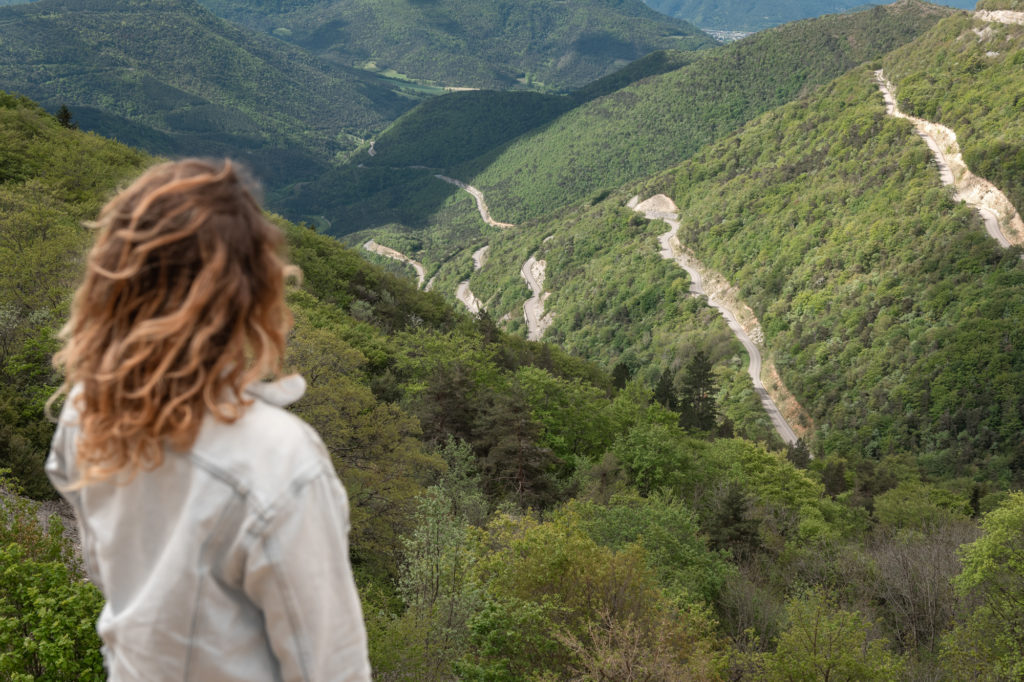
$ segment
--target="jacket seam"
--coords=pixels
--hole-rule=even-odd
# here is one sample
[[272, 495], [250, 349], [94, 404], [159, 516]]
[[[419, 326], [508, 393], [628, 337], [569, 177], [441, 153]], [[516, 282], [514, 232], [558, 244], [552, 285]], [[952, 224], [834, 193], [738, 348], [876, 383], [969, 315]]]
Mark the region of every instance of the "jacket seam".
[[267, 555], [273, 578], [279, 589], [288, 619], [289, 625], [296, 649], [296, 655], [303, 680], [311, 680], [307, 665], [309, 655], [295, 609], [287, 581], [283, 580], [279, 570], [278, 558], [271, 539], [265, 535], [261, 535], [260, 541], [264, 551]]
[[192, 607], [192, 619], [187, 640], [189, 644], [187, 650], [183, 674], [185, 680], [189, 679], [194, 647], [191, 643], [195, 641], [195, 635], [198, 628], [199, 615], [201, 611], [199, 605], [209, 574], [209, 568], [203, 560], [205, 557], [211, 540], [218, 535], [225, 518], [231, 506], [230, 499], [222, 508], [211, 531], [204, 540], [197, 557], [198, 564], [196, 572], [198, 578], [198, 582]]

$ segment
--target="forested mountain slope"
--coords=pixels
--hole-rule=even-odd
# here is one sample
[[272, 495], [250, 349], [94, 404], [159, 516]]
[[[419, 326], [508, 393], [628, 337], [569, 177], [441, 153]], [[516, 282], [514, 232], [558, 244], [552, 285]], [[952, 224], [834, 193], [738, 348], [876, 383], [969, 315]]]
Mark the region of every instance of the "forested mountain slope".
[[[751, 118], [820, 85], [867, 59], [875, 58], [923, 33], [949, 10], [910, 0], [889, 7], [791, 24], [737, 43], [701, 52], [694, 61], [674, 70], [645, 78], [606, 95], [590, 99], [557, 118], [476, 159], [445, 168], [447, 173], [478, 186], [488, 195], [493, 213], [509, 223], [534, 217], [677, 164], [705, 144], [726, 135]], [[431, 222], [430, 213], [440, 212], [435, 224], [452, 223], [441, 204], [449, 193], [414, 175], [399, 178], [372, 167], [386, 162], [364, 156], [352, 162], [367, 167], [350, 171], [342, 193], [335, 194], [322, 210], [332, 225], [330, 232], [337, 235], [394, 222], [415, 228]], [[448, 257], [453, 240], [444, 229], [416, 236], [439, 243], [418, 259], [438, 262]], [[425, 145], [423, 159], [442, 160], [430, 152], [430, 144], [407, 136], [399, 139], [402, 162], [431, 165], [431, 161], [416, 161], [418, 145]], [[341, 184], [326, 178], [296, 192], [294, 208], [311, 204], [302, 195], [326, 196], [326, 184]], [[484, 117], [465, 134], [488, 129]], [[385, 158], [389, 133], [382, 136], [379, 153]], [[414, 109], [405, 120], [414, 121], [422, 114]], [[349, 190], [353, 187], [365, 188], [362, 194]], [[452, 136], [439, 131], [441, 140]]]
[[[866, 3], [859, 0], [757, 0], [752, 2], [740, 0], [645, 0], [647, 5], [665, 14], [687, 20], [702, 28], [737, 31], [757, 31], [780, 24], [821, 15], [845, 12], [862, 7], [867, 4], [881, 4], [885, 3]], [[941, 4], [964, 9], [974, 9], [974, 0], [944, 0]]]
[[53, 111], [66, 103], [80, 126], [164, 154], [236, 155], [247, 159], [271, 187], [278, 187], [317, 175], [341, 152], [354, 148], [360, 139], [382, 128], [413, 103], [359, 71], [322, 64], [299, 49], [219, 20], [192, 0], [43, 0], [0, 9], [0, 88], [31, 96]]
[[551, 2], [547, 0], [522, 0], [512, 3], [489, 0], [439, 0], [428, 2], [409, 0], [290, 0], [283, 2], [234, 0], [202, 0], [213, 12], [258, 30], [266, 31], [347, 66], [398, 74], [447, 86], [501, 89], [513, 87], [564, 89], [581, 86], [659, 48], [690, 50], [713, 45], [713, 40], [682, 20], [672, 19], [647, 8], [640, 0], [576, 0], [572, 2]]
[[[377, 679], [431, 681], [649, 677], [654, 680], [815, 679], [818, 664], [857, 680], [1007, 678], [1022, 665], [1020, 636], [1000, 615], [1020, 597], [1021, 568], [1005, 557], [1024, 528], [1024, 497], [962, 479], [924, 483], [911, 451], [857, 464], [851, 492], [839, 457], [809, 462], [806, 451], [775, 452], [728, 436], [719, 417], [713, 430], [682, 428], [687, 390], [708, 377], [694, 361], [682, 369], [681, 391], [660, 383], [658, 393], [618, 371], [614, 378], [549, 344], [530, 343], [501, 333], [487, 315], [475, 320], [368, 263], [330, 238], [282, 221], [292, 257], [305, 271], [304, 284], [288, 298], [297, 318], [286, 365], [306, 375], [310, 390], [293, 409], [320, 431], [350, 495], [352, 553]], [[90, 235], [79, 227], [117, 186], [152, 161], [145, 154], [66, 127], [31, 102], [0, 94], [0, 387], [0, 470], [14, 466], [16, 480], [0, 472], [0, 611], [17, 635], [4, 641], [4, 669], [15, 675], [93, 679], [103, 676], [94, 622], [103, 602], [60, 535], [39, 529], [32, 505], [6, 491], [21, 482], [38, 495], [50, 495], [40, 471], [50, 430], [40, 407], [58, 381], [49, 362]], [[882, 105], [868, 71], [860, 69], [816, 96], [773, 113], [640, 191], [669, 190], [693, 220], [714, 176], [726, 183], [722, 210], [731, 215], [742, 195], [772, 226], [770, 192], [755, 186], [760, 204], [738, 190], [742, 164], [757, 170], [753, 184], [771, 179], [810, 202], [817, 191], [796, 181], [816, 176], [855, 179], [865, 159], [878, 163], [876, 173], [845, 196], [849, 208], [890, 200], [897, 178], [911, 198], [928, 197], [924, 209], [893, 232], [872, 224], [869, 236], [895, 246], [904, 228], [969, 249], [955, 264], [990, 288], [1015, 283], [1020, 267], [969, 237], [977, 223], [928, 180], [927, 155], [905, 123], [874, 114]], [[646, 224], [623, 219], [620, 197], [610, 196], [543, 245], [551, 259], [575, 230], [580, 264], [598, 260], [627, 272], [629, 253], [613, 254], [618, 230], [629, 230], [640, 263]], [[869, 265], [884, 263], [887, 253], [852, 223], [843, 231], [824, 225], [826, 245], [855, 234]], [[676, 308], [691, 308], [698, 326], [715, 325], [683, 291], [685, 279], [665, 270]], [[845, 271], [840, 263], [828, 276], [871, 292], [875, 274]], [[985, 304], [968, 297], [984, 338], [996, 296]], [[867, 324], [895, 330], [887, 307]], [[944, 338], [943, 318], [930, 302], [936, 337]], [[607, 233], [586, 232], [586, 221], [603, 220]], [[669, 293], [656, 292], [646, 310], [669, 302]], [[790, 140], [810, 134], [812, 144], [794, 151]], [[785, 254], [799, 250], [782, 235]]]
[[[674, 671], [692, 663], [719, 670], [713, 651], [721, 648], [701, 604], [711, 602], [733, 570], [721, 548], [710, 549], [694, 510], [672, 501], [648, 503], [629, 490], [635, 481], [649, 490], [671, 480], [673, 485], [746, 488], [765, 505], [780, 506], [796, 493], [808, 518], [855, 528], [838, 505], [822, 497], [819, 485], [777, 455], [746, 441], [712, 443], [675, 428], [675, 415], [650, 401], [650, 392], [637, 383], [616, 398], [609, 376], [554, 347], [503, 335], [485, 318], [476, 321], [451, 309], [440, 297], [416, 292], [406, 281], [387, 275], [328, 237], [283, 222], [292, 260], [304, 269], [304, 286], [289, 295], [297, 326], [289, 340], [287, 365], [308, 377], [309, 391], [294, 409], [320, 431], [347, 488], [351, 504], [352, 556], [365, 603], [375, 668], [419, 680], [458, 666], [508, 666], [563, 676], [572, 668], [571, 645], [551, 644], [543, 656], [528, 656], [514, 640], [481, 651], [473, 638], [506, 631], [498, 623], [470, 625], [469, 619], [512, 614], [533, 639], [555, 642], [555, 631], [586, 636], [586, 623], [607, 613], [650, 620], [684, 647], [664, 652]], [[49, 363], [90, 236], [78, 222], [93, 215], [111, 191], [153, 160], [145, 154], [63, 126], [31, 102], [0, 93], [0, 149], [7, 172], [0, 180], [0, 308], [3, 324], [0, 351], [0, 541], [0, 605], [24, 633], [5, 647], [5, 665], [14, 672], [40, 674], [59, 669], [83, 678], [100, 674], [94, 620], [102, 603], [93, 587], [83, 583], [70, 546], [33, 528], [34, 518], [6, 492], [20, 485], [36, 496], [52, 495], [41, 469], [52, 427], [43, 416], [42, 403], [59, 382]], [[570, 560], [592, 576], [604, 572], [588, 606], [571, 593], [552, 596], [544, 572], [513, 564], [513, 573], [534, 581], [525, 591], [509, 585], [497, 572], [515, 543], [502, 529], [517, 525], [541, 545], [534, 559], [548, 561], [549, 531], [569, 539], [580, 555]], [[424, 600], [423, 588], [440, 576], [417, 575], [421, 554], [472, 550], [474, 570], [431, 599], [459, 599], [459, 616], [446, 622]], [[605, 483], [587, 473], [622, 436], [645, 441], [653, 435], [670, 450], [659, 452], [627, 447], [602, 465], [611, 476]], [[569, 498], [593, 483], [627, 495], [610, 507]], [[691, 469], [690, 480], [651, 477], [644, 459], [667, 456], [669, 468]], [[566, 503], [561, 522], [538, 526], [528, 508], [554, 509]], [[616, 604], [611, 584], [628, 585], [641, 601], [627, 606]], [[59, 662], [39, 642], [54, 635], [63, 637]], [[421, 646], [441, 630], [450, 633], [444, 648]], [[464, 538], [486, 528], [491, 549]], [[717, 512], [718, 502], [703, 505], [709, 521]], [[615, 517], [623, 514], [636, 520], [617, 528]], [[432, 528], [443, 528], [443, 537], [427, 540]], [[756, 482], [768, 470], [780, 480]], [[54, 568], [54, 560], [68, 561], [71, 570]], [[474, 596], [449, 592], [471, 586]], [[43, 631], [36, 614], [49, 614]]]
[[[1018, 208], [1024, 206], [1024, 90], [1021, 75], [1024, 64], [1024, 25], [985, 21], [965, 14], [944, 21], [920, 40], [886, 56], [882, 63], [888, 77], [893, 81], [900, 106], [908, 113], [946, 125], [956, 133], [966, 162], [973, 172], [995, 183]], [[988, 3], [997, 9], [1012, 3]]]
[[[688, 316], [678, 305], [657, 294], [646, 304], [649, 285], [636, 263], [638, 249], [646, 249], [649, 265], [656, 250], [655, 231], [637, 223], [621, 205], [632, 194], [668, 193], [681, 208], [681, 241], [704, 262], [726, 275], [759, 316], [783, 379], [815, 420], [819, 450], [862, 468], [857, 483], [870, 489], [874, 461], [910, 452], [934, 476], [965, 476], [1019, 483], [1022, 473], [1024, 430], [1024, 357], [1019, 339], [1024, 331], [1024, 273], [1017, 248], [1004, 251], [986, 234], [975, 211], [951, 202], [951, 192], [941, 185], [929, 151], [906, 122], [887, 117], [870, 70], [860, 68], [817, 94], [772, 112], [660, 178], [616, 192], [592, 208], [575, 209], [559, 221], [539, 224], [536, 232], [512, 235], [493, 245], [488, 266], [470, 280], [474, 292], [484, 300], [513, 286], [514, 267], [526, 247], [548, 261], [549, 306], [556, 316], [549, 336], [572, 348], [618, 361], [649, 363], [651, 341]], [[512, 302], [499, 296], [494, 315]], [[541, 243], [540, 232], [555, 236]]]
[[524, 137], [492, 156], [467, 167], [464, 176], [474, 170], [472, 182], [492, 194], [495, 211], [516, 221], [540, 215], [561, 204], [650, 175], [680, 162], [708, 143], [729, 133], [758, 114], [786, 102], [830, 80], [863, 61], [880, 56], [926, 32], [948, 10], [914, 0], [904, 0], [893, 5], [860, 12], [793, 23], [705, 53], [702, 58], [675, 71], [647, 79], [579, 107], [547, 127]]

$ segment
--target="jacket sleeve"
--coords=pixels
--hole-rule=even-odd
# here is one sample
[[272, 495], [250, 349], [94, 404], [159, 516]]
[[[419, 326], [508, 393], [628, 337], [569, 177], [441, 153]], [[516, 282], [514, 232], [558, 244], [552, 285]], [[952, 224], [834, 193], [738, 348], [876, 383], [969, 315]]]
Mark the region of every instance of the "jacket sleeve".
[[90, 580], [100, 591], [105, 593], [102, 581], [92, 553], [92, 544], [82, 508], [81, 489], [69, 489], [78, 479], [77, 468], [74, 463], [76, 453], [74, 440], [77, 434], [77, 417], [66, 404], [60, 416], [45, 464], [44, 469], [52, 485], [73, 509], [77, 527], [84, 567]]
[[282, 680], [360, 682], [371, 680], [366, 633], [350, 563], [348, 543], [349, 517], [347, 495], [335, 473], [326, 467], [318, 475], [304, 482], [292, 485], [285, 497], [275, 508], [266, 525], [252, 540], [246, 563], [243, 588], [249, 599], [262, 610], [269, 643], [279, 662]]

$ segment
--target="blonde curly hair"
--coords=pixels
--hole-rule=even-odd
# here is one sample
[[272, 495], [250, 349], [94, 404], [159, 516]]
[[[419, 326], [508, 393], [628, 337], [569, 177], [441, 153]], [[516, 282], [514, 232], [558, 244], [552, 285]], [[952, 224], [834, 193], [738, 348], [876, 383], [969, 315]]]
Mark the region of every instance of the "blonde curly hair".
[[249, 402], [241, 393], [248, 383], [279, 372], [287, 334], [294, 320], [284, 300], [286, 278], [300, 273], [283, 258], [284, 233], [264, 217], [246, 171], [232, 161], [185, 160], [154, 165], [103, 207], [94, 226], [100, 231], [88, 258], [86, 275], [74, 298], [70, 319], [61, 332], [64, 347], [54, 356], [54, 365], [65, 372], [65, 381], [54, 399], [76, 387], [73, 400], [80, 426], [76, 457], [81, 477], [76, 487], [115, 476], [128, 482], [141, 470], [153, 470], [163, 462], [165, 446], [184, 452], [193, 444], [206, 413], [225, 423], [238, 419]]

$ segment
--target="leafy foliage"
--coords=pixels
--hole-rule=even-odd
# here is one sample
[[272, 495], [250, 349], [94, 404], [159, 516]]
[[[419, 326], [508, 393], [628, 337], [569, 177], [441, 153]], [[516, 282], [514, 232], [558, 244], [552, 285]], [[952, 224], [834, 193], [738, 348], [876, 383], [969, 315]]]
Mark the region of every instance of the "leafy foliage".
[[674, 71], [648, 78], [582, 105], [543, 128], [532, 132], [492, 154], [454, 171], [489, 195], [491, 211], [511, 222], [544, 215], [556, 207], [573, 204], [598, 191], [649, 176], [679, 163], [708, 143], [728, 135], [749, 120], [827, 82], [866, 60], [876, 58], [923, 33], [937, 21], [940, 15], [919, 11], [920, 2], [795, 23], [753, 36], [746, 40], [703, 52], [693, 62]]
[[708, 149], [683, 166], [666, 183], [681, 211], [681, 240], [735, 285], [760, 318], [782, 377], [818, 426], [818, 446], [826, 453], [877, 457], [913, 450], [927, 470], [939, 475], [983, 473], [992, 478], [1013, 477], [1023, 423], [1019, 387], [1024, 360], [1011, 340], [1019, 335], [1023, 301], [1015, 294], [1024, 276], [1015, 250], [1004, 251], [986, 236], [975, 213], [953, 203], [930, 164], [928, 152], [904, 122], [886, 118], [869, 72], [862, 68], [834, 82], [819, 94], [769, 114], [737, 136]]
[[45, 527], [40, 523], [40, 504], [20, 496], [18, 483], [9, 478], [6, 470], [0, 469], [0, 677], [6, 680], [105, 680], [95, 623], [102, 606], [102, 596], [92, 585], [81, 580], [81, 569], [74, 555], [71, 543], [63, 534], [64, 526], [56, 515], [51, 515]]
[[963, 152], [964, 160], [972, 172], [993, 182], [1019, 210], [1024, 204], [1024, 147], [1021, 143], [1024, 127], [1019, 113], [1024, 105], [1024, 91], [1019, 76], [1024, 57], [1024, 26], [981, 21], [962, 14], [944, 20], [932, 31], [913, 43], [887, 56], [883, 61], [886, 74], [896, 85], [896, 94], [902, 109], [908, 113], [941, 123], [953, 129]]
[[982, 537], [961, 549], [963, 570], [953, 583], [960, 594], [974, 594], [981, 600], [974, 612], [947, 637], [944, 653], [958, 672], [970, 672], [991, 679], [1015, 679], [1024, 674], [1024, 607], [1024, 494], [1019, 492], [1011, 494], [1005, 502], [982, 519]]

